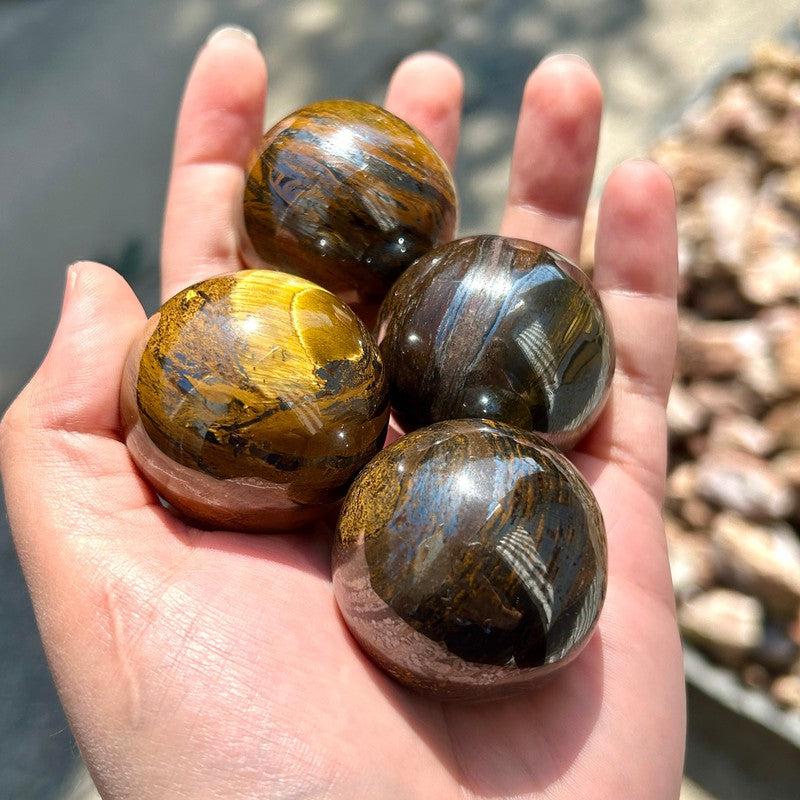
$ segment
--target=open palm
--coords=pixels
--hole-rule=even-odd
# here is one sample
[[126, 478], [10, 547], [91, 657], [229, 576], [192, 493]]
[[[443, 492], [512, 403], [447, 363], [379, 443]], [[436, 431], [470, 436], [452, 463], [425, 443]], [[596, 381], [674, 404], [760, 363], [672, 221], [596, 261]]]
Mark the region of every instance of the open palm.
[[[681, 661], [660, 511], [666, 461], [664, 404], [671, 378], [675, 340], [676, 231], [674, 198], [669, 180], [655, 165], [638, 160], [616, 169], [605, 188], [598, 227], [595, 280], [616, 334], [618, 365], [610, 402], [597, 426], [574, 455], [603, 507], [609, 542], [609, 588], [598, 631], [579, 658], [547, 684], [510, 699], [486, 704], [444, 704], [414, 695], [385, 677], [360, 654], [336, 611], [330, 582], [329, 545], [325, 532], [263, 536], [197, 530], [171, 517], [137, 473], [119, 436], [117, 392], [126, 350], [144, 322], [144, 312], [129, 287], [112, 269], [84, 262], [69, 269], [62, 317], [48, 356], [3, 420], [0, 452], [9, 514], [48, 656], [73, 730], [97, 785], [107, 798], [461, 798], [465, 797], [676, 798], [683, 755], [684, 707]], [[255, 44], [239, 31], [226, 30], [202, 48], [191, 74], [180, 114], [164, 234], [162, 265], [164, 295], [240, 264], [239, 217], [245, 162], [262, 129], [266, 68]], [[573, 56], [543, 61], [525, 85], [502, 233], [536, 240], [576, 258], [596, 152], [602, 92], [588, 65]], [[452, 164], [456, 151], [463, 83], [456, 67], [441, 55], [419, 54], [400, 64], [392, 79], [385, 105], [425, 132]]]

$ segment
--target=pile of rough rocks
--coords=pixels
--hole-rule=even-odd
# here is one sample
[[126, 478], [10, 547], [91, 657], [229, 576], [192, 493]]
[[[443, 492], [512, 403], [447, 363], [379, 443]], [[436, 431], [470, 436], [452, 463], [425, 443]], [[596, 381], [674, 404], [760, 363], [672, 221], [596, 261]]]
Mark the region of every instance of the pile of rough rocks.
[[721, 663], [739, 671], [744, 683], [769, 689], [779, 704], [800, 709], [800, 366], [800, 53], [784, 45], [766, 44], [756, 48], [749, 68], [728, 78], [708, 101], [690, 110], [679, 133], [660, 142], [652, 154], [674, 179], [680, 210], [680, 317], [677, 373], [667, 410], [671, 459], [665, 515], [674, 586], [679, 605], [679, 620], [684, 636]]
[[688, 111], [678, 132], [659, 142], [651, 155], [673, 176], [679, 203], [680, 269], [680, 308], [678, 364], [667, 412], [670, 435], [670, 463], [665, 514], [671, 566], [682, 634], [716, 661], [737, 671], [744, 683], [767, 690], [780, 705], [800, 710], [800, 337], [800, 53], [784, 44], [758, 45], [748, 67], [725, 80], [710, 97]]

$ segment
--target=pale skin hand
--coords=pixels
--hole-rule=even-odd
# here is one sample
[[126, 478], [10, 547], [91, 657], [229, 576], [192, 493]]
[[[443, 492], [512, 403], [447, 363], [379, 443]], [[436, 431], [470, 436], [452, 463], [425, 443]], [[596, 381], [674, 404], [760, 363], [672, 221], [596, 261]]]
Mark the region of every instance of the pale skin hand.
[[[191, 529], [164, 510], [134, 468], [119, 436], [117, 391], [126, 350], [146, 316], [123, 278], [104, 266], [83, 263], [70, 267], [62, 316], [48, 356], [3, 420], [0, 453], [9, 514], [45, 646], [64, 707], [93, 777], [106, 798], [381, 798], [512, 797], [671, 800], [679, 794], [685, 720], [682, 669], [660, 509], [665, 478], [665, 402], [672, 372], [676, 331], [676, 241], [674, 196], [668, 178], [655, 165], [637, 160], [617, 168], [605, 187], [597, 237], [595, 280], [616, 333], [618, 364], [610, 404], [573, 459], [591, 482], [603, 509], [609, 541], [609, 589], [598, 632], [580, 657], [550, 683], [508, 700], [480, 705], [440, 704], [410, 693], [384, 676], [360, 654], [337, 613], [329, 581], [328, 544], [320, 535], [257, 536]], [[180, 114], [164, 232], [162, 269], [164, 297], [201, 278], [238, 268], [237, 215], [243, 183], [243, 166], [261, 131], [266, 85], [266, 66], [254, 43], [230, 32], [203, 47], [191, 72]], [[576, 258], [598, 139], [602, 93], [590, 68], [578, 58], [561, 56], [542, 62], [525, 84], [502, 233], [540, 241]], [[419, 54], [400, 64], [391, 81], [385, 105], [427, 133], [451, 164], [456, 152], [462, 91], [459, 69], [441, 55]]]

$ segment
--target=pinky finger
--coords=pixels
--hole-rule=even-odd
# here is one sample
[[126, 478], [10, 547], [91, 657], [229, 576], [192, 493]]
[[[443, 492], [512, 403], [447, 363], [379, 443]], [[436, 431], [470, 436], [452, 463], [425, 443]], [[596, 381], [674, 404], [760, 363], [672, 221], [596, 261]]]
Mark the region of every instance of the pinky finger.
[[675, 195], [669, 177], [653, 162], [634, 160], [619, 166], [609, 178], [602, 199], [597, 233], [595, 281], [615, 335], [617, 362], [610, 402], [594, 429], [581, 445], [583, 451], [614, 459], [657, 498], [661, 496], [666, 466], [666, 429], [665, 406], [673, 374], [677, 333], [677, 243]]

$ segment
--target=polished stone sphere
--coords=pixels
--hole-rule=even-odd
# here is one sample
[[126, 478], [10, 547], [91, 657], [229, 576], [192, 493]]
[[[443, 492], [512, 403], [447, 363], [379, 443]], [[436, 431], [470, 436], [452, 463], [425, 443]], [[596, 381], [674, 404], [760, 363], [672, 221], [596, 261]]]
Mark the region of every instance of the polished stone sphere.
[[350, 309], [337, 296], [297, 276], [265, 270], [248, 270], [207, 279], [176, 294], [150, 320], [128, 356], [121, 391], [122, 418], [127, 445], [137, 466], [160, 496], [185, 515], [205, 525], [244, 530], [262, 530], [292, 528], [315, 519], [340, 500], [355, 474], [383, 445], [388, 419], [388, 401], [384, 371], [375, 341]]
[[455, 187], [447, 166], [428, 140], [408, 124], [376, 105], [350, 100], [328, 100], [307, 105], [286, 117], [267, 132], [250, 166], [244, 196], [244, 223], [255, 254], [272, 268], [296, 273], [342, 295], [349, 302], [379, 302], [395, 278], [414, 260], [433, 247], [453, 237], [457, 214]]
[[564, 257], [533, 242], [496, 236], [480, 236], [456, 240], [426, 254], [405, 271], [384, 300], [376, 329], [389, 380], [391, 402], [399, 423], [407, 430], [437, 421], [458, 418], [484, 418], [497, 420], [540, 433], [559, 448], [567, 449], [576, 443], [593, 424], [606, 401], [614, 368], [613, 337], [598, 296], [587, 277]]
[[367, 654], [387, 672], [409, 687], [443, 698], [476, 698], [504, 695], [535, 682], [572, 660], [587, 642], [598, 618], [606, 591], [607, 558], [603, 519], [593, 494], [570, 462], [538, 436], [498, 423], [475, 420], [456, 420], [439, 423], [409, 434], [381, 452], [362, 470], [345, 498], [336, 533], [333, 558], [334, 593], [348, 627]]

